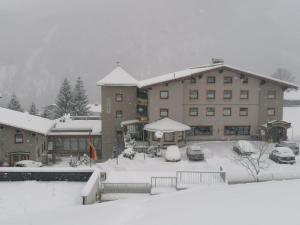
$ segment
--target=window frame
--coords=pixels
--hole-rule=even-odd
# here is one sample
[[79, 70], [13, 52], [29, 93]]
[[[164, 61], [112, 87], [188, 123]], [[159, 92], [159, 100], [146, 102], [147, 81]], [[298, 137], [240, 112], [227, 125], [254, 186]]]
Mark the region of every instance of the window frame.
[[[232, 108], [230, 107], [223, 107], [223, 114], [224, 117], [228, 117], [232, 116]], [[230, 114], [228, 115], [224, 114], [224, 112], [227, 110], [229, 110]]]
[[[195, 100], [199, 99], [199, 91], [197, 90], [189, 90], [189, 99], [191, 100]], [[192, 92], [195, 92], [196, 93], [196, 97], [192, 97]]]
[[[115, 114], [115, 118], [118, 119], [123, 119], [123, 111], [121, 110], [116, 110]], [[117, 115], [121, 115], [121, 117], [119, 116]]]
[[[275, 116], [276, 114], [276, 109], [274, 108], [267, 108], [267, 116]], [[273, 114], [269, 114], [269, 110], [273, 110]]]
[[[169, 109], [167, 108], [160, 108], [159, 114], [160, 118], [164, 118], [169, 116]], [[162, 111], [166, 111], [168, 113], [166, 114], [168, 115], [164, 116], [161, 115]]]
[[[233, 82], [233, 77], [231, 76], [224, 76], [223, 81], [224, 84], [232, 84]], [[230, 80], [228, 81], [225, 79], [229, 79], [230, 77]]]
[[[267, 90], [267, 99], [276, 99], [276, 90]], [[273, 92], [273, 95], [270, 95], [270, 92]]]
[[[243, 116], [248, 116], [248, 111], [249, 111], [247, 107], [241, 107], [239, 110], [239, 116], [245, 117]], [[245, 113], [246, 111], [246, 114], [244, 115], [241, 114], [242, 109], [246, 109]]]
[[[247, 136], [251, 135], [251, 126], [232, 126], [228, 125], [230, 126], [224, 126], [224, 136]], [[228, 129], [232, 129], [230, 130], [228, 132]], [[248, 132], [245, 132], [246, 131]]]
[[[115, 102], [123, 102], [123, 94], [119, 93], [116, 93], [115, 96]], [[121, 98], [119, 101], [118, 97], [122, 97]]]
[[[223, 100], [231, 100], [232, 98], [232, 90], [224, 90], [223, 93]], [[226, 94], [230, 93], [230, 97], [225, 97], [226, 93], [225, 95], [225, 92], [229, 92]]]
[[[167, 90], [161, 90], [160, 93], [160, 99], [169, 99], [169, 91]], [[166, 97], [162, 97], [162, 93], [166, 93]]]
[[[175, 133], [173, 132], [171, 133], [164, 133], [163, 137], [165, 142], [175, 142]], [[168, 139], [165, 137], [169, 137], [168, 136], [172, 138]]]
[[[249, 90], [240, 90], [240, 100], [248, 100], [249, 98]], [[246, 92], [247, 94], [247, 98], [242, 98], [243, 94], [242, 96], [242, 92]]]
[[[14, 136], [14, 143], [17, 144], [23, 144], [24, 142], [24, 137], [23, 133], [16, 133]], [[18, 137], [19, 135], [20, 137], [18, 138], [21, 138], [21, 141], [17, 141]]]
[[[199, 111], [198, 107], [189, 107], [189, 116], [192, 117], [197, 117], [199, 112]], [[195, 111], [196, 113], [197, 114], [192, 114], [192, 110], [197, 110]]]
[[[206, 92], [206, 96], [207, 100], [215, 100], [216, 96], [216, 91], [214, 90], [207, 90]], [[213, 93], [214, 97], [213, 95], [213, 98], [209, 98], [209, 92]]]
[[[207, 117], [211, 117], [215, 116], [215, 108], [213, 107], [206, 107], [206, 115]], [[209, 110], [207, 109], [213, 109], [213, 111], [210, 111], [214, 113], [211, 115], [208, 114]]]
[[[191, 126], [191, 130], [188, 132], [187, 133], [188, 136], [212, 136], [213, 134], [213, 126], [211, 125], [207, 125], [202, 126]], [[205, 133], [204, 130], [206, 129], [209, 131]]]
[[[216, 82], [216, 76], [207, 76], [207, 84], [215, 84]], [[212, 80], [213, 81], [210, 80], [211, 78]]]

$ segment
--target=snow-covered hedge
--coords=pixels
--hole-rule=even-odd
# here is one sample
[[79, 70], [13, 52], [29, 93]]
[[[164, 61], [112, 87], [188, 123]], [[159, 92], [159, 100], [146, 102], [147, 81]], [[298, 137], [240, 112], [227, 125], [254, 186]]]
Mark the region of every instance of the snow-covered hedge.
[[83, 205], [90, 204], [97, 202], [99, 198], [100, 194], [100, 171], [97, 169], [95, 169], [93, 173], [84, 187], [82, 191], [82, 197]]

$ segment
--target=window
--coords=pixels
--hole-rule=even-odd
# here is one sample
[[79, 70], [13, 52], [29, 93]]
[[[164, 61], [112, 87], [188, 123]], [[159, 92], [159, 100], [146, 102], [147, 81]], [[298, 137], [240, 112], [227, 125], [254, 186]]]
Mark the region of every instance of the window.
[[224, 90], [223, 97], [225, 99], [232, 99], [232, 90]]
[[239, 135], [243, 136], [246, 135], [250, 135], [250, 126], [224, 126], [224, 135]]
[[122, 119], [123, 115], [123, 114], [122, 110], [117, 110], [116, 113], [116, 119]]
[[275, 108], [268, 108], [267, 111], [267, 115], [270, 116], [275, 116]]
[[247, 90], [241, 90], [240, 93], [240, 99], [248, 99], [249, 97], [249, 91]]
[[191, 78], [191, 82], [192, 84], [196, 83], [196, 78], [194, 77]]
[[190, 94], [189, 92], [190, 96], [190, 99], [198, 99], [198, 90], [190, 90]]
[[267, 94], [267, 98], [270, 99], [275, 99], [276, 97], [276, 91], [274, 90], [268, 90]]
[[187, 132], [187, 135], [192, 136], [196, 136], [209, 135], [213, 135], [213, 126], [192, 126], [190, 131]]
[[215, 90], [207, 90], [207, 99], [215, 99]]
[[239, 115], [242, 116], [248, 116], [248, 108], [240, 108], [240, 110]]
[[216, 77], [214, 76], [208, 76], [207, 79], [207, 83], [216, 83]]
[[164, 108], [161, 108], [160, 111], [160, 116], [161, 118], [166, 117], [168, 117], [168, 109]]
[[164, 133], [164, 141], [167, 142], [174, 142], [175, 141], [175, 137], [174, 133]]
[[231, 108], [223, 108], [223, 116], [231, 116]]
[[66, 137], [67, 138], [63, 138], [63, 150], [70, 150], [70, 138]]
[[118, 102], [122, 102], [123, 100], [123, 94], [116, 94], [115, 97], [115, 101]]
[[192, 116], [198, 116], [198, 108], [196, 107], [192, 107], [190, 108], [189, 109], [189, 115]]
[[160, 91], [160, 99], [168, 99], [169, 97], [169, 92], [167, 91]]
[[206, 116], [215, 116], [215, 108], [211, 107], [207, 107], [206, 110]]
[[224, 79], [224, 84], [231, 84], [232, 82], [232, 77], [230, 76], [225, 76]]
[[15, 134], [15, 142], [16, 144], [23, 143], [23, 134], [18, 133], [20, 134]]

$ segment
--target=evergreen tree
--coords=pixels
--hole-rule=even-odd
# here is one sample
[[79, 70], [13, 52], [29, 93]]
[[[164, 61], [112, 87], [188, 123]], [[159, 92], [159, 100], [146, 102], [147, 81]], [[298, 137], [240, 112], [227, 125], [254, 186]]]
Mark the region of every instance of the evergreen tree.
[[56, 118], [56, 105], [54, 104], [50, 105], [49, 105], [43, 108], [43, 111], [41, 116], [45, 118], [52, 119], [52, 120]]
[[69, 83], [68, 79], [64, 79], [64, 80], [59, 91], [56, 102], [56, 118], [62, 117], [65, 114], [70, 114], [72, 113], [73, 105], [72, 100], [73, 100], [72, 96], [72, 92], [70, 83]]
[[23, 110], [19, 101], [16, 95], [17, 94], [13, 94], [9, 102], [7, 107], [12, 110], [23, 112]]
[[29, 110], [29, 114], [34, 115], [38, 115], [38, 111], [34, 102], [32, 102], [32, 103]]
[[72, 115], [77, 116], [84, 116], [88, 115], [89, 110], [88, 105], [88, 98], [85, 91], [83, 82], [80, 77], [78, 77], [72, 94], [73, 100], [73, 110]]

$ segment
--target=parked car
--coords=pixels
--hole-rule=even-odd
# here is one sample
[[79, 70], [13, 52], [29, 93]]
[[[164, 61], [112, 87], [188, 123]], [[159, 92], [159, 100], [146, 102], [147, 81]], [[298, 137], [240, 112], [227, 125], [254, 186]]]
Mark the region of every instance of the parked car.
[[191, 145], [193, 146], [188, 146], [186, 150], [186, 153], [189, 160], [204, 160], [204, 154], [203, 150], [200, 145]]
[[295, 155], [298, 155], [299, 153], [299, 146], [294, 142], [284, 141], [282, 141], [274, 146], [279, 147], [287, 147], [291, 149]]
[[136, 153], [135, 152], [132, 148], [126, 148], [123, 152], [123, 157], [127, 158], [132, 159], [134, 158]]
[[275, 147], [275, 149], [269, 154], [269, 158], [275, 162], [280, 163], [294, 164], [296, 162], [294, 153], [293, 152], [290, 148], [286, 147]]
[[233, 150], [237, 153], [241, 155], [250, 155], [256, 152], [255, 151], [255, 150], [252, 144], [248, 141], [244, 140], [241, 140], [237, 142], [236, 143], [233, 147]]
[[39, 162], [31, 160], [21, 160], [23, 161], [18, 161], [15, 165], [15, 167], [41, 167], [44, 165], [40, 162]]
[[181, 160], [181, 156], [178, 146], [174, 145], [170, 145], [169, 147], [168, 145], [165, 155], [165, 160], [167, 161], [176, 162]]

